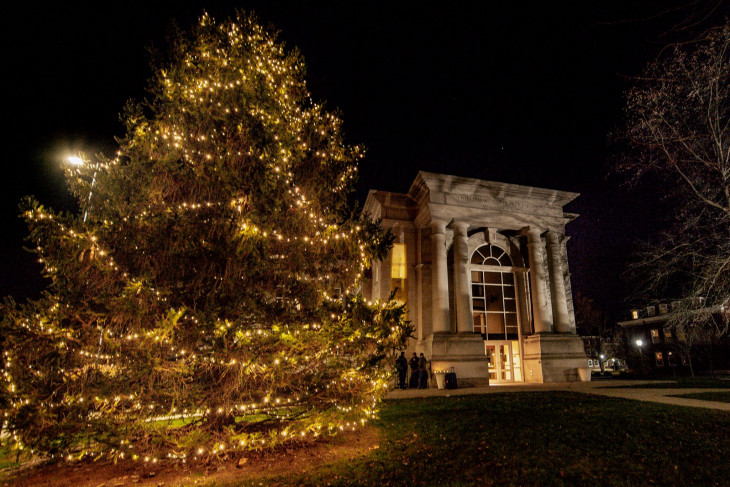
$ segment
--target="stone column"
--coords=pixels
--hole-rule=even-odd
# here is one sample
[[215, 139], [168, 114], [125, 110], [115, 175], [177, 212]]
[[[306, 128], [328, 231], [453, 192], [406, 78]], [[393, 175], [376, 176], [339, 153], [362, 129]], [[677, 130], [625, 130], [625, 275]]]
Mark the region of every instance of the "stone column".
[[468, 271], [468, 239], [467, 235], [468, 223], [462, 222], [456, 222], [453, 224], [454, 236], [454, 263], [453, 267], [454, 299], [457, 329], [458, 333], [473, 333], [473, 323], [470, 305], [470, 277]]
[[432, 328], [434, 333], [446, 333], [450, 332], [449, 317], [448, 280], [447, 255], [445, 244], [445, 222], [434, 219], [431, 224], [432, 260], [431, 270], [432, 278]]
[[553, 231], [548, 231], [546, 236], [548, 256], [550, 267], [550, 285], [551, 289], [554, 326], [556, 332], [565, 333], [571, 332], [570, 328], [570, 324], [563, 273], [561, 245], [557, 233]]
[[539, 333], [552, 332], [552, 312], [545, 284], [546, 279], [544, 268], [543, 252], [540, 229], [532, 227], [527, 229], [527, 242], [530, 264], [530, 278], [534, 329], [535, 333]]

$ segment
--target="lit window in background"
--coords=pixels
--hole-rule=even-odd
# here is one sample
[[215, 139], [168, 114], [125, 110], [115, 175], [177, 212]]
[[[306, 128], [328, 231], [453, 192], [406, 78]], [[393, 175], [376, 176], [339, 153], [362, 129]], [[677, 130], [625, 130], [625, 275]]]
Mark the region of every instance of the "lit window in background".
[[392, 257], [391, 274], [391, 279], [406, 279], [406, 259], [405, 244], [399, 243], [395, 243], [391, 252]]
[[390, 288], [391, 292], [395, 291], [395, 295], [394, 298], [400, 302], [405, 302], [406, 298], [406, 288], [407, 268], [406, 247], [404, 243], [395, 243], [391, 251], [391, 283]]

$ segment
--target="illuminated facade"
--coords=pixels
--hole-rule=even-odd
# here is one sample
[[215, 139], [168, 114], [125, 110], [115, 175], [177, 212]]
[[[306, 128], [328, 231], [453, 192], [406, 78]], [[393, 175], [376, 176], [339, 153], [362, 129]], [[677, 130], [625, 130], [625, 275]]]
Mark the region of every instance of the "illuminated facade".
[[415, 338], [411, 340], [408, 351], [422, 352], [431, 359], [432, 371], [455, 369], [459, 378], [488, 380], [492, 383], [532, 382], [557, 382], [589, 379], [587, 360], [581, 340], [576, 334], [566, 248], [565, 226], [578, 215], [564, 213], [563, 206], [579, 196], [574, 193], [430, 173], [419, 172], [407, 194], [371, 190], [365, 203], [364, 212], [383, 221], [396, 237], [396, 244], [386, 260], [373, 263], [372, 274], [364, 286], [364, 294], [370, 299], [385, 299], [392, 291], [407, 304], [408, 318], [416, 326]]

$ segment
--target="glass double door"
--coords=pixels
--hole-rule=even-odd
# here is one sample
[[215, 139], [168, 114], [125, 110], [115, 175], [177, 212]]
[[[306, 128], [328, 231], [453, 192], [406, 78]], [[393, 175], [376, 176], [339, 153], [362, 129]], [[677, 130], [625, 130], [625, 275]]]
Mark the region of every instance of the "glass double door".
[[485, 351], [487, 358], [489, 370], [489, 378], [491, 383], [499, 383], [522, 382], [522, 368], [519, 343], [516, 339], [511, 341], [485, 341]]

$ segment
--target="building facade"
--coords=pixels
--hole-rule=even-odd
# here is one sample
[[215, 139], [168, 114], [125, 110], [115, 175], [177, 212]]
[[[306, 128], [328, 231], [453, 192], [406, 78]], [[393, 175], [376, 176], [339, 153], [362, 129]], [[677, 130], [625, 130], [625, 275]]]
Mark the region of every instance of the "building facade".
[[[730, 373], [730, 338], [726, 332], [730, 324], [730, 312], [723, 307], [707, 308], [701, 298], [688, 300], [657, 303], [638, 309], [631, 310], [629, 319], [618, 322], [622, 335], [628, 367], [635, 375], [659, 378], [691, 375], [690, 360], [695, 374]], [[683, 315], [682, 319], [676, 320], [676, 313]]]
[[581, 336], [588, 361], [588, 367], [592, 374], [602, 375], [617, 374], [622, 371], [626, 371], [626, 365], [623, 342], [619, 339], [618, 341], [613, 337], [594, 336]]
[[392, 292], [407, 305], [407, 319], [413, 322], [416, 332], [408, 348], [430, 358], [433, 371], [455, 370], [459, 378], [488, 380], [493, 383], [534, 382], [558, 382], [590, 379], [583, 343], [576, 333], [566, 247], [565, 226], [578, 216], [565, 213], [563, 207], [579, 195], [574, 193], [438, 174], [419, 172], [407, 194], [371, 190], [362, 211], [381, 221], [397, 237], [394, 247], [385, 261], [373, 263], [372, 274], [364, 286], [364, 295], [370, 299], [386, 299]]

